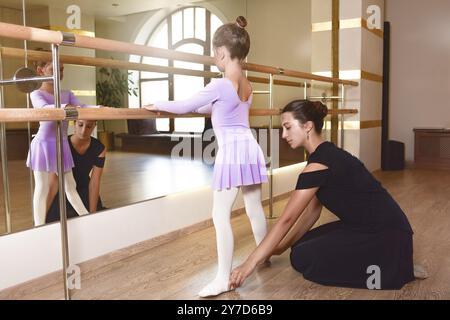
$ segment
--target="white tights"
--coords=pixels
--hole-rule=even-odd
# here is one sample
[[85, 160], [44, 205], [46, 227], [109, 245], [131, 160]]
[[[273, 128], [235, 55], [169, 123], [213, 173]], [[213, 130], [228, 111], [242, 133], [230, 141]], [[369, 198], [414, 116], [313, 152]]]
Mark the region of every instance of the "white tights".
[[[35, 188], [33, 196], [33, 201], [34, 223], [36, 227], [45, 223], [46, 217], [47, 203], [47, 199], [50, 189], [50, 178], [49, 180], [50, 173], [46, 172], [34, 171], [35, 184]], [[74, 179], [72, 171], [67, 171], [69, 172], [64, 173], [65, 188], [65, 192], [68, 200], [73, 207], [79, 215], [84, 215], [89, 213], [86, 209], [76, 189], [76, 183]]]
[[[232, 259], [234, 246], [234, 242], [230, 219], [232, 208], [238, 193], [239, 187], [218, 191], [214, 191], [213, 206], [213, 220], [216, 232], [216, 236], [218, 259], [218, 269], [216, 278], [199, 292], [200, 297], [214, 296], [229, 290], [228, 286], [232, 265]], [[262, 241], [266, 234], [267, 230], [266, 220], [261, 201], [261, 184], [256, 185], [246, 186], [241, 187], [243, 194], [246, 212], [249, 217], [256, 244], [257, 246]]]

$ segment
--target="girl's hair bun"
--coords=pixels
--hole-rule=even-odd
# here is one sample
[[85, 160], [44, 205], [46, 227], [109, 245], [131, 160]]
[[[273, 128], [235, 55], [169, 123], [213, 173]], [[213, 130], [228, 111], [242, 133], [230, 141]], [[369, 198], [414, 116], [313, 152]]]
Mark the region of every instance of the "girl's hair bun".
[[247, 21], [244, 16], [239, 16], [236, 18], [236, 22], [239, 27], [244, 28], [247, 26]]

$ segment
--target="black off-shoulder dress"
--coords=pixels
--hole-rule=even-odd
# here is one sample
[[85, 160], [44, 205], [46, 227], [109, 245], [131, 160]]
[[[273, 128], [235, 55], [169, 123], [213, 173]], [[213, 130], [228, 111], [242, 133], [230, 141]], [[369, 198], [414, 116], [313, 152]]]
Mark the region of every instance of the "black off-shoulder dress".
[[318, 187], [317, 197], [321, 204], [336, 215], [340, 220], [311, 230], [292, 246], [290, 258], [292, 266], [308, 280], [324, 285], [357, 288], [372, 288], [376, 280], [372, 276], [379, 276], [378, 289], [398, 289], [414, 279], [413, 268], [413, 231], [404, 212], [390, 195], [365, 167], [361, 161], [346, 151], [339, 148], [330, 142], [324, 142], [318, 146], [308, 159], [308, 163], [321, 163], [329, 169], [299, 174], [296, 190]]
[[[105, 158], [98, 156], [104, 151], [105, 147], [100, 141], [93, 137], [91, 137], [91, 142], [88, 148], [84, 154], [79, 154], [74, 147], [69, 136], [68, 140], [75, 166], [72, 170], [75, 182], [76, 182], [76, 189], [85, 207], [89, 210], [89, 190], [90, 174], [94, 166], [100, 168], [104, 168]], [[46, 217], [46, 223], [58, 221], [60, 216], [59, 203], [59, 194], [58, 192], [53, 200]], [[66, 215], [68, 218], [77, 217], [77, 213], [66, 197]], [[103, 205], [100, 196], [97, 205], [97, 212], [106, 209]]]

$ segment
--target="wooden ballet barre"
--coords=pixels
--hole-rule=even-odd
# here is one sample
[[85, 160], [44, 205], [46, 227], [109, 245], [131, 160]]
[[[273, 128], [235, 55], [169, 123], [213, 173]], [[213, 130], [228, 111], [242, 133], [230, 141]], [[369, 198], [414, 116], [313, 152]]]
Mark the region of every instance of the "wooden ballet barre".
[[[60, 63], [98, 67], [115, 68], [128, 70], [143, 71], [194, 76], [208, 78], [216, 78], [221, 76], [221, 74], [216, 72], [204, 71], [162, 66], [131, 62], [102, 58], [86, 57], [70, 55], [60, 55]], [[3, 58], [24, 59], [26, 50], [17, 48], [1, 47], [0, 50]], [[43, 51], [28, 50], [27, 55], [28, 61], [52, 61], [51, 53]], [[287, 86], [303, 88], [305, 84], [302, 82], [297, 82], [275, 79], [274, 82], [275, 85]], [[255, 83], [269, 84], [269, 79], [261, 77], [249, 76], [248, 80]], [[308, 88], [312, 86], [307, 83]]]
[[16, 108], [0, 108], [0, 122], [26, 122], [49, 121], [61, 121], [66, 119], [66, 113], [64, 109], [54, 109], [56, 108], [48, 109], [38, 109]]
[[[83, 120], [113, 120], [136, 119], [167, 118], [182, 118], [209, 117], [209, 114], [190, 113], [186, 114], [176, 114], [165, 112], [151, 112], [145, 109], [135, 108], [118, 108], [105, 107], [101, 108], [76, 108], [76, 116], [68, 116], [67, 109], [59, 109], [55, 108], [47, 109], [9, 108], [0, 109], [0, 122], [26, 122], [49, 121], [53, 121], [74, 120], [78, 119]], [[250, 117], [280, 116], [282, 109], [259, 109], [255, 108], [250, 110]], [[329, 110], [328, 114], [355, 114], [359, 111], [355, 109], [340, 109], [336, 110]]]
[[[135, 119], [168, 118], [182, 118], [205, 117], [210, 115], [196, 113], [180, 114], [176, 114], [165, 112], [152, 112], [145, 109], [135, 108], [118, 108], [104, 107], [102, 108], [77, 108], [75, 117], [71, 116], [67, 116], [67, 109], [56, 109], [58, 108], [42, 109], [12, 108], [6, 108], [0, 109], [0, 122], [25, 122], [48, 121], [53, 121], [74, 120], [78, 119], [83, 120], [112, 120]], [[250, 111], [250, 117], [272, 116], [276, 116], [280, 114], [279, 110], [273, 109], [254, 109]]]
[[[303, 88], [305, 87], [305, 83], [301, 82], [292, 82], [294, 81], [281, 80], [275, 79], [274, 81], [274, 85], [277, 85], [295, 87]], [[265, 78], [252, 76], [248, 76], [247, 79], [251, 82], [257, 83], [268, 84], [270, 83], [269, 79]], [[309, 88], [312, 86], [309, 84], [307, 84], [307, 87]]]
[[334, 83], [353, 86], [359, 86], [358, 82], [353, 81], [349, 80], [341, 80], [343, 79], [325, 77], [303, 72], [286, 69], [268, 66], [254, 64], [250, 63], [246, 63], [243, 68], [252, 71], [271, 74], [304, 79], [317, 81], [330, 83]]
[[[209, 114], [190, 113], [186, 114], [177, 114], [161, 111], [155, 112], [151, 112], [145, 109], [131, 108], [113, 108], [105, 107], [103, 108], [82, 108], [78, 109], [78, 119], [83, 120], [109, 120], [132, 119], [164, 118], [186, 118], [205, 117], [209, 117]], [[251, 117], [274, 116], [279, 115], [281, 111], [274, 109], [252, 109], [249, 114]]]
[[[0, 36], [9, 38], [72, 46], [90, 49], [94, 49], [131, 54], [183, 61], [208, 65], [214, 65], [214, 61], [213, 57], [194, 54], [130, 43], [107, 39], [90, 37], [74, 34], [17, 25], [0, 22]], [[358, 86], [358, 82], [314, 75], [309, 73], [268, 66], [249, 63], [244, 63], [243, 68], [249, 71], [272, 74], [331, 83], [336, 83], [345, 85]]]
[[[174, 74], [212, 78], [220, 77], [221, 73], [205, 71], [179, 68], [146, 64], [133, 62], [102, 58], [87, 57], [68, 55], [60, 55], [60, 62], [67, 64], [89, 66], [95, 67], [116, 68], [120, 69], [142, 71], [162, 73]], [[52, 61], [52, 57], [50, 52], [30, 50], [28, 49], [27, 54], [28, 61]], [[0, 49], [1, 53], [4, 58], [11, 58], [24, 59], [26, 50], [22, 49], [2, 47]]]
[[328, 109], [328, 115], [340, 115], [353, 114], [357, 114], [358, 112], [358, 110], [356, 109]]

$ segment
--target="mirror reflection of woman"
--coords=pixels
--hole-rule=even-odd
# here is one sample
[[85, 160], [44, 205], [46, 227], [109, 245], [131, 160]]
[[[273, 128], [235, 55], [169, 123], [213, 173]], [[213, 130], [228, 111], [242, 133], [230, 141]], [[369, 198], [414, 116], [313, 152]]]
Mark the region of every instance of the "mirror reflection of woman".
[[[104, 209], [100, 196], [100, 187], [106, 156], [106, 148], [100, 141], [91, 136], [96, 126], [96, 121], [76, 120], [74, 127], [74, 134], [70, 136], [68, 140], [74, 163], [73, 173], [76, 184], [76, 189], [84, 204], [91, 214]], [[57, 180], [54, 176], [49, 194], [50, 208], [47, 213], [46, 223], [57, 221], [59, 220], [59, 198], [57, 192]], [[66, 209], [67, 217], [77, 217], [75, 209], [71, 206], [70, 202], [66, 202]]]
[[[378, 268], [380, 272], [380, 289], [399, 289], [415, 278], [413, 260], [413, 231], [406, 216], [398, 204], [357, 158], [349, 153], [322, 139], [321, 134], [324, 118], [327, 114], [327, 108], [319, 102], [312, 102], [304, 100], [290, 102], [283, 110], [281, 118], [283, 130], [283, 137], [293, 149], [303, 147], [310, 153], [306, 167], [299, 176], [296, 188], [278, 220], [261, 243], [240, 266], [233, 270], [230, 279], [230, 287], [235, 288], [241, 286], [247, 277], [254, 271], [256, 266], [273, 255], [278, 255], [291, 248], [290, 258], [291, 264], [306, 279], [323, 285], [358, 288], [368, 288], [367, 282], [372, 272]], [[341, 220], [310, 230], [320, 217], [323, 205]]]

